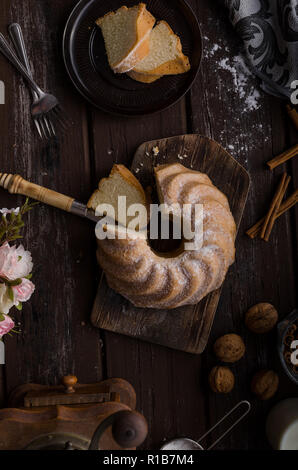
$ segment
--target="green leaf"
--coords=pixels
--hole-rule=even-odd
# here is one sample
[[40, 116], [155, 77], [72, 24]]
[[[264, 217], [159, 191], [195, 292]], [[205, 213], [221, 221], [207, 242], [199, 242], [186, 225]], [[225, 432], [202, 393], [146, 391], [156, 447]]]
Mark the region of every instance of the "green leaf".
[[28, 212], [33, 209], [33, 207], [39, 204], [39, 202], [32, 202], [34, 203], [29, 202], [29, 198], [27, 198], [24, 205], [22, 206], [20, 210], [20, 214], [22, 215]]
[[7, 333], [11, 336], [12, 336], [11, 333], [11, 332], [15, 334], [20, 334], [20, 331], [19, 331], [15, 329], [11, 329], [9, 333]]
[[29, 280], [32, 278], [32, 273], [31, 273], [28, 275], [24, 277]]
[[4, 321], [5, 319], [5, 315], [1, 313], [0, 314], [0, 322]]
[[33, 208], [37, 203], [29, 203], [29, 199], [27, 198], [23, 206], [19, 210], [18, 214], [14, 213], [7, 214], [7, 217], [3, 214], [0, 220], [0, 244], [3, 244], [5, 242], [11, 242], [22, 238], [21, 230], [24, 226], [24, 223], [22, 219], [22, 215], [23, 215]]
[[20, 285], [22, 283], [22, 279], [15, 279], [17, 280], [10, 281], [9, 280], [8, 285], [12, 287]]
[[8, 286], [7, 292], [8, 292], [9, 299], [12, 301], [14, 301], [14, 295], [13, 290], [11, 286]]
[[17, 306], [16, 304], [16, 308], [20, 311], [22, 310], [22, 303], [20, 302]]
[[23, 238], [22, 235], [13, 235], [15, 236], [11, 236], [8, 240], [9, 241], [14, 241], [18, 239], [22, 239]]

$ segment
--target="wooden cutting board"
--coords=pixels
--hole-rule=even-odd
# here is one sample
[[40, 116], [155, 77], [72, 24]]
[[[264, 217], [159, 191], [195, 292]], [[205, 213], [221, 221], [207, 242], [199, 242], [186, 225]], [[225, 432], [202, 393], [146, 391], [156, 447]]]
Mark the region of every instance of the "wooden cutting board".
[[[187, 352], [198, 354], [202, 353], [207, 343], [221, 292], [221, 288], [213, 292], [196, 305], [192, 306], [186, 306], [171, 310], [144, 309], [135, 307], [128, 301], [108, 287], [104, 275], [102, 275], [94, 305], [91, 318], [93, 325], [100, 328]], [[189, 168], [207, 173], [213, 182], [228, 198], [238, 229], [240, 224], [250, 185], [250, 179], [246, 170], [227, 152], [216, 142], [199, 135], [185, 135], [144, 143], [137, 150], [132, 165], [133, 172], [145, 188], [155, 186], [153, 172], [155, 165], [178, 162]], [[154, 154], [153, 147], [158, 147], [159, 151], [158, 155]]]

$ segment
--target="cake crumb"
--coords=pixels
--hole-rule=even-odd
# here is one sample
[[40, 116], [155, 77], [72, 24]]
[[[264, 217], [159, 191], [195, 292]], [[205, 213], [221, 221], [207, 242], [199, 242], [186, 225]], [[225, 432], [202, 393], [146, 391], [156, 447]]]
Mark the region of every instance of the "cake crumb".
[[155, 147], [154, 146], [152, 150], [155, 157], [156, 156], [159, 154], [159, 148], [160, 147], [156, 146]]

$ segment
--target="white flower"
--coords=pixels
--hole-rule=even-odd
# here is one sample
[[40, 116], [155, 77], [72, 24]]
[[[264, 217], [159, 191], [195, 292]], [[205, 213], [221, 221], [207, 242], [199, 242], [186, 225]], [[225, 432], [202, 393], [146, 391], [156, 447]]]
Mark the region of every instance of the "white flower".
[[8, 314], [9, 310], [15, 305], [15, 301], [10, 299], [8, 292], [8, 288], [4, 283], [0, 284], [0, 313], [7, 314]]
[[9, 294], [9, 287], [5, 283], [0, 284], [0, 313], [7, 314], [13, 306], [17, 306], [21, 303], [23, 303], [29, 300], [35, 289], [34, 284], [30, 280], [26, 279], [22, 279], [22, 283], [17, 286], [13, 286]]
[[6, 216], [6, 214], [15, 213], [17, 215], [19, 213], [20, 209], [20, 207], [11, 209], [4, 208], [0, 209], [0, 213], [1, 213]]
[[32, 259], [31, 255], [29, 251], [25, 251], [24, 247], [21, 245], [18, 247], [14, 246], [10, 246], [8, 242], [5, 242], [0, 248], [0, 276], [4, 277], [11, 281], [21, 278], [27, 277], [31, 273], [33, 266]]

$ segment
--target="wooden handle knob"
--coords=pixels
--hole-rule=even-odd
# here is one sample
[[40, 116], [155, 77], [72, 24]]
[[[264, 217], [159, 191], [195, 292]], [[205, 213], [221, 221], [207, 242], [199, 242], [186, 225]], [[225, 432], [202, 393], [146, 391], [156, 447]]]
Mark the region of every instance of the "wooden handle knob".
[[0, 186], [6, 189], [11, 193], [16, 194], [21, 194], [49, 205], [63, 210], [69, 212], [74, 201], [74, 198], [69, 197], [59, 193], [46, 188], [27, 181], [18, 175], [13, 175], [4, 173], [0, 173]]
[[65, 387], [65, 393], [75, 393], [75, 388], [74, 388], [78, 380], [76, 376], [70, 375], [63, 377], [62, 382]]
[[139, 412], [125, 410], [118, 413], [113, 424], [112, 429], [112, 433], [115, 440], [121, 447], [128, 448], [138, 447], [143, 443], [147, 436], [148, 432], [148, 426], [146, 420]]

